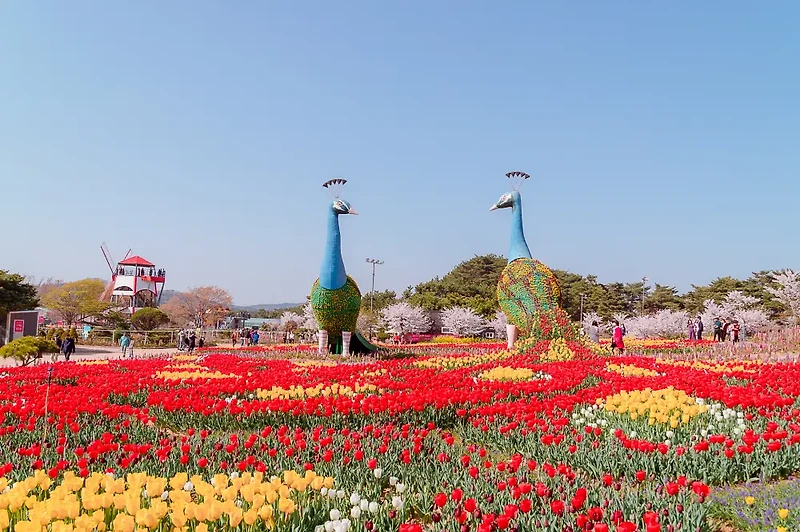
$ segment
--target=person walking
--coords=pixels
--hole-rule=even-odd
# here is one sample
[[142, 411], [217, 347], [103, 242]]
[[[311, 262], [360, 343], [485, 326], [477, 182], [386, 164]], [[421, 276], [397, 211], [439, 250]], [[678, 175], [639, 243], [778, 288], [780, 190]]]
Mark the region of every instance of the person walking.
[[590, 340], [594, 343], [599, 343], [599, 326], [597, 321], [593, 321], [590, 326], [588, 333]]
[[188, 340], [188, 352], [191, 353], [194, 351], [196, 344], [196, 338], [197, 338], [194, 332], [192, 332]]
[[128, 353], [130, 359], [134, 359], [134, 340], [132, 336], [130, 339]]
[[624, 355], [624, 344], [623, 335], [624, 337], [623, 328], [619, 324], [618, 320], [614, 320], [614, 326], [612, 332], [612, 341], [611, 345], [612, 351], [612, 355], [617, 348], [620, 355]]
[[119, 344], [121, 348], [122, 355], [123, 359], [127, 354], [127, 350], [131, 342], [131, 338], [129, 337], [127, 333], [123, 333], [119, 340]]
[[71, 356], [75, 351], [75, 340], [71, 337], [67, 337], [64, 341], [62, 345], [62, 351], [65, 357], [65, 360], [68, 361], [70, 360]]
[[257, 346], [260, 336], [257, 330], [254, 330], [251, 337], [252, 341], [253, 346]]
[[234, 329], [232, 332], [231, 337], [232, 343], [232, 347], [235, 348], [238, 339], [238, 335], [236, 330]]
[[698, 316], [696, 326], [696, 336], [697, 340], [702, 340], [702, 337], [704, 326], [701, 316]]
[[740, 326], [737, 320], [733, 322], [732, 333], [732, 339], [733, 343], [738, 343], [739, 341]]
[[687, 334], [688, 340], [692, 341], [696, 339], [695, 325], [692, 321], [692, 320], [688, 320], [687, 325]]
[[721, 335], [721, 341], [725, 342], [728, 338], [728, 328], [729, 330], [731, 324], [729, 320], [727, 319], [726, 319], [723, 324]]

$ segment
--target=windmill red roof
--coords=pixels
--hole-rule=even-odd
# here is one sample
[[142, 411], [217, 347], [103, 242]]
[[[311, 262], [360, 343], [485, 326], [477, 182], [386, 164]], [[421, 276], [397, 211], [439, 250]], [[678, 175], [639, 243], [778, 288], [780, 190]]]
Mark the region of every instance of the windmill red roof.
[[117, 263], [121, 265], [135, 266], [154, 267], [154, 264], [141, 257], [137, 255], [135, 256], [129, 257]]

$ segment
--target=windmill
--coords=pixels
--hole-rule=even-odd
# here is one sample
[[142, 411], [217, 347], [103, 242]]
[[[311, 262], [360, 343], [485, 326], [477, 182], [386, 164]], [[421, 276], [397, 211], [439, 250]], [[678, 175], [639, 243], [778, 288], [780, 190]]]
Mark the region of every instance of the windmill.
[[[111, 274], [111, 278], [104, 291], [101, 297], [101, 301], [107, 301], [109, 300], [115, 285], [116, 277], [118, 274], [118, 270], [113, 265], [117, 264], [113, 259], [109, 250], [105, 242], [103, 242], [100, 247]], [[129, 249], [123, 260], [127, 259], [131, 252], [131, 249]]]

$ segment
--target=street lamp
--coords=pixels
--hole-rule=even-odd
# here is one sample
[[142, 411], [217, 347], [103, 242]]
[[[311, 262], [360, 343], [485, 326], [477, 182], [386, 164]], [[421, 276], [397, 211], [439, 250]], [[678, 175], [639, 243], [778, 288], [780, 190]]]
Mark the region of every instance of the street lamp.
[[375, 278], [376, 266], [384, 264], [384, 261], [376, 259], [367, 258], [365, 262], [372, 264], [372, 288], [370, 294], [370, 312], [372, 315], [373, 309], [373, 304], [375, 284]]
[[648, 280], [646, 276], [642, 278], [642, 285], [643, 283], [642, 291], [641, 310], [641, 314], [643, 317], [644, 313], [645, 293]]
[[585, 298], [586, 300], [586, 295], [582, 292], [580, 295], [580, 323], [582, 328], [583, 326], [583, 319], [584, 303]]

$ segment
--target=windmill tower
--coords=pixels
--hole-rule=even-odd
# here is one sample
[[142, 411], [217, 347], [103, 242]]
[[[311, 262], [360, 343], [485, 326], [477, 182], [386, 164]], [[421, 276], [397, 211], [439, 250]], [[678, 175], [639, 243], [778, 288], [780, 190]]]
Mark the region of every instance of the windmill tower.
[[141, 308], [158, 306], [163, 292], [165, 281], [165, 270], [138, 255], [130, 256], [131, 250], [126, 253], [125, 258], [115, 264], [104, 242], [100, 247], [111, 273], [111, 279], [102, 296], [102, 300], [108, 301], [123, 313], [130, 314]]

